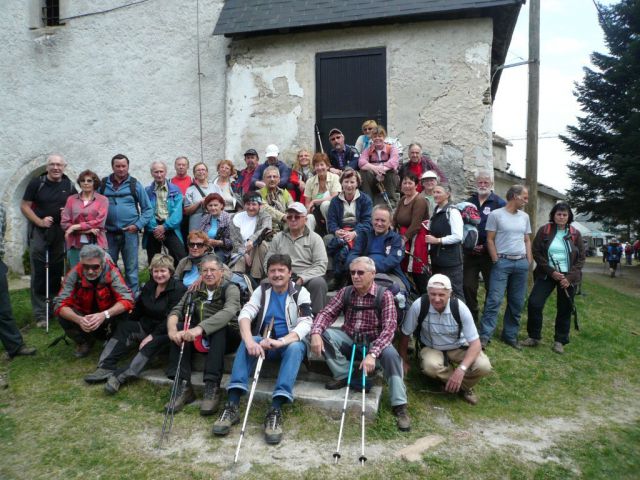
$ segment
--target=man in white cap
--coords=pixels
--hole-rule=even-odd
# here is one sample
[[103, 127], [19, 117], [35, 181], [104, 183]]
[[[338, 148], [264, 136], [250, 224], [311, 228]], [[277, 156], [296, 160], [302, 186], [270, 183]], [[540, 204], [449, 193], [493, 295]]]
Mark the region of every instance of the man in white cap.
[[265, 155], [266, 159], [265, 163], [261, 164], [256, 168], [252, 178], [252, 183], [251, 188], [257, 190], [265, 187], [265, 183], [263, 180], [263, 174], [265, 169], [270, 166], [274, 166], [278, 168], [280, 175], [279, 187], [284, 189], [289, 181], [291, 170], [286, 164], [278, 159], [279, 151], [278, 147], [273, 144], [267, 146]]
[[437, 184], [439, 180], [439, 178], [436, 172], [432, 170], [428, 170], [423, 173], [421, 177], [422, 195], [425, 197], [429, 204], [429, 210], [430, 214], [433, 214], [435, 207], [435, 201], [433, 195], [433, 190]]
[[452, 288], [449, 278], [441, 274], [435, 274], [429, 280], [426, 294], [413, 303], [401, 327], [402, 334], [400, 339], [399, 352], [403, 359], [406, 374], [410, 366], [407, 350], [409, 339], [412, 334], [416, 334], [420, 344], [419, 356], [421, 369], [427, 376], [443, 382], [445, 391], [451, 393], [460, 393], [465, 400], [472, 405], [478, 404], [478, 398], [472, 389], [481, 378], [490, 374], [492, 369], [489, 359], [482, 350], [480, 339], [470, 311], [463, 302], [451, 296]]
[[328, 258], [322, 237], [310, 229], [307, 225], [307, 210], [304, 205], [298, 202], [294, 202], [287, 206], [285, 219], [286, 225], [284, 230], [275, 235], [270, 245], [264, 260], [265, 270], [270, 257], [275, 254], [286, 253], [292, 258], [292, 278], [298, 286], [304, 286], [310, 293], [313, 313], [317, 314], [326, 304], [326, 296], [328, 289], [324, 276], [327, 270]]

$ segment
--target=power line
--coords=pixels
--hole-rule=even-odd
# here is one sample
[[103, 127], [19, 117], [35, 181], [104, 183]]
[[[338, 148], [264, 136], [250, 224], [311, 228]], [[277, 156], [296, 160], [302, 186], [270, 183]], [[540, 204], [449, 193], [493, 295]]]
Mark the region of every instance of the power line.
[[134, 2], [114, 7], [109, 9], [81, 14], [59, 19], [60, 22], [94, 15], [106, 13], [136, 5], [144, 3], [151, 0], [140, 0]]

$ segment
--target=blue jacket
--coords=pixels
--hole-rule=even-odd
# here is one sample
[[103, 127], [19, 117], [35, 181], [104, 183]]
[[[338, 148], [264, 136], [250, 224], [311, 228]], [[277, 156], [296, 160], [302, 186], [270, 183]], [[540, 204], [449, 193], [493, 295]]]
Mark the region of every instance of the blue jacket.
[[[388, 273], [393, 274], [401, 279], [407, 291], [411, 290], [410, 283], [401, 268], [401, 263], [404, 258], [404, 244], [400, 235], [396, 232], [389, 230], [384, 236], [384, 241], [386, 253], [385, 260], [375, 259], [376, 269], [377, 273]], [[347, 257], [346, 263], [347, 267], [355, 258], [362, 256], [368, 256], [371, 248], [370, 244], [375, 234], [373, 230], [366, 230], [359, 234], [356, 238], [354, 246], [350, 251]]]
[[134, 224], [140, 232], [149, 222], [153, 216], [154, 210], [150, 203], [149, 198], [144, 188], [140, 182], [136, 182], [136, 190], [141, 213], [138, 213], [138, 209], [133, 197], [131, 196], [130, 183], [131, 176], [128, 176], [118, 190], [114, 190], [111, 175], [106, 178], [105, 189], [103, 195], [107, 197], [109, 201], [108, 212], [106, 222], [106, 230], [110, 232], [119, 232], [122, 228]]
[[[361, 191], [359, 196], [356, 200], [356, 224], [355, 231], [357, 235], [366, 230], [371, 230], [372, 226], [371, 218], [372, 216], [372, 200], [367, 194]], [[332, 234], [343, 226], [342, 221], [344, 213], [344, 202], [339, 198], [340, 194], [331, 199], [327, 215], [327, 231]]]
[[[173, 230], [178, 238], [183, 241], [180, 230], [180, 226], [182, 219], [182, 210], [183, 198], [180, 189], [175, 185], [169, 182], [165, 182], [168, 186], [168, 190], [167, 206], [169, 214], [164, 224], [165, 229]], [[143, 238], [143, 247], [146, 247], [147, 239], [152, 232], [158, 225], [155, 214], [157, 200], [153, 181], [145, 190], [150, 202], [152, 209], [152, 213], [151, 218], [147, 225]]]
[[477, 193], [472, 194], [466, 201], [475, 205], [478, 209], [481, 218], [480, 222], [477, 226], [478, 234], [478, 238], [477, 245], [484, 245], [486, 242], [486, 223], [490, 212], [497, 209], [505, 206], [506, 202], [500, 197], [493, 192], [492, 192], [482, 205], [480, 205], [479, 198]]
[[[284, 162], [278, 160], [274, 166], [278, 168], [280, 175], [280, 180], [278, 186], [284, 189], [289, 181], [291, 170]], [[255, 182], [258, 181], [262, 181], [263, 177], [264, 170], [271, 165], [265, 161], [265, 163], [259, 165], [256, 169], [252, 177], [251, 184], [251, 189], [256, 189]]]
[[351, 167], [355, 170], [359, 170], [358, 162], [360, 154], [356, 148], [349, 145], [345, 145], [344, 165], [340, 166], [338, 157], [335, 149], [332, 149], [329, 153], [330, 162], [332, 167], [342, 170], [347, 167]]

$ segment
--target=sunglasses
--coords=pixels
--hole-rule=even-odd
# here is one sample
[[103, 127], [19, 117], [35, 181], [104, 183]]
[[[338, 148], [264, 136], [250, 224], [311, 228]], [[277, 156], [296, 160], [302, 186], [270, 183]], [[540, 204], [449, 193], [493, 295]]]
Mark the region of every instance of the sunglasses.
[[80, 180], [80, 183], [94, 183], [94, 180], [90, 178], [87, 178]]
[[97, 271], [102, 268], [102, 265], [98, 264], [82, 264], [82, 266], [83, 270], [90, 271]]
[[350, 275], [353, 276], [362, 276], [366, 273], [368, 273], [367, 271], [361, 270], [350, 270]]
[[205, 245], [206, 244], [202, 243], [189, 242], [188, 245], [189, 248], [203, 248]]
[[287, 214], [286, 219], [289, 220], [297, 220], [303, 217], [304, 217], [304, 215], [298, 214]]

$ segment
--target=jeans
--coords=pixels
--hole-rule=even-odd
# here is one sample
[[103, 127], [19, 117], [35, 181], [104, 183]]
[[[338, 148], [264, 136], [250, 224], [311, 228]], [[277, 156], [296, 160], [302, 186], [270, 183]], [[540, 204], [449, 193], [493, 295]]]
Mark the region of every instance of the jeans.
[[125, 273], [125, 280], [127, 284], [132, 291], [135, 299], [139, 292], [138, 269], [138, 255], [139, 237], [138, 233], [122, 232], [106, 232], [108, 244], [108, 252], [111, 257], [113, 262], [117, 264], [118, 258], [121, 252]]
[[561, 288], [559, 284], [550, 277], [543, 277], [536, 280], [529, 296], [528, 307], [528, 315], [527, 330], [529, 337], [538, 340], [542, 339], [543, 309], [547, 299], [555, 288], [557, 291], [557, 310], [555, 322], [555, 330], [554, 341], [564, 344], [569, 343], [569, 336], [571, 321], [572, 303], [575, 292], [575, 288], [572, 285], [565, 290]]
[[507, 304], [503, 322], [502, 339], [509, 343], [516, 342], [519, 328], [519, 322], [525, 299], [527, 287], [529, 263], [527, 259], [513, 260], [499, 258], [492, 268], [490, 279], [490, 285], [481, 321], [480, 332], [480, 340], [489, 341], [497, 325], [497, 317], [506, 289], [507, 297]]
[[[303, 341], [298, 341], [276, 350], [270, 350], [266, 352], [265, 360], [281, 360], [280, 368], [272, 396], [274, 398], [279, 396], [287, 398], [291, 402], [293, 402], [293, 389], [301, 363], [306, 355], [306, 345]], [[228, 385], [227, 390], [238, 389], [244, 392], [248, 391], [248, 382], [250, 373], [253, 372], [258, 358], [248, 354], [243, 340], [238, 348], [232, 369], [231, 377]], [[259, 342], [263, 338], [259, 336], [254, 336], [254, 341]]]
[[9, 356], [13, 356], [17, 353], [24, 343], [22, 336], [16, 324], [12, 311], [10, 300], [7, 277], [8, 268], [0, 258], [0, 340]]

